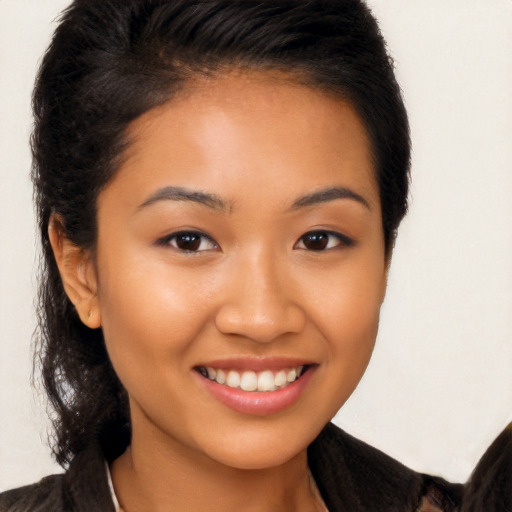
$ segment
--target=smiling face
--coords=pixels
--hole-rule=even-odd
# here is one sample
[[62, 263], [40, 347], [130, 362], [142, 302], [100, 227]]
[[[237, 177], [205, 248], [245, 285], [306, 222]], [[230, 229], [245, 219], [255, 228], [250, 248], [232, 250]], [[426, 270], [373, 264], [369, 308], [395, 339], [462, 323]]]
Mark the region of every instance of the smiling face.
[[98, 198], [98, 236], [95, 260], [98, 306], [109, 356], [130, 398], [134, 446], [170, 447], [170, 451], [239, 468], [261, 468], [282, 464], [304, 450], [352, 393], [365, 370], [373, 348], [387, 279], [379, 195], [365, 130], [351, 106], [308, 88], [256, 73], [220, 78], [139, 118], [130, 127], [131, 142], [124, 164]]

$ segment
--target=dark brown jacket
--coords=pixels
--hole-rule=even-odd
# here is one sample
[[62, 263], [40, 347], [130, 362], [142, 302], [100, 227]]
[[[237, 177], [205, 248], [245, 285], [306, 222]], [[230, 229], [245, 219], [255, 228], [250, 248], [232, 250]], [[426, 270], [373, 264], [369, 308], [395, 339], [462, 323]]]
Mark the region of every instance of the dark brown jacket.
[[[484, 456], [467, 485], [449, 484], [441, 479], [416, 473], [381, 452], [358, 440], [329, 423], [308, 449], [309, 465], [329, 512], [512, 512], [512, 423], [501, 435]], [[36, 484], [9, 491], [0, 495], [0, 512], [114, 512], [114, 506], [110, 497], [102, 451], [97, 447], [91, 447], [75, 457], [66, 474], [47, 477]]]

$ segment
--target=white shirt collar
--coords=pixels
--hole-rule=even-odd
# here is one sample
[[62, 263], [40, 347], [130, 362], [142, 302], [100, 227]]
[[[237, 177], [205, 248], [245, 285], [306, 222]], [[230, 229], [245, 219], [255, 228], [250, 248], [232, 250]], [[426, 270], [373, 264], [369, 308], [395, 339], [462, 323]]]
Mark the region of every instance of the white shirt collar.
[[108, 464], [105, 460], [105, 466], [106, 470], [107, 480], [109, 488], [112, 501], [114, 505], [115, 509], [116, 512], [122, 512], [120, 507], [119, 502], [115, 493], [113, 485], [112, 480], [110, 469]]

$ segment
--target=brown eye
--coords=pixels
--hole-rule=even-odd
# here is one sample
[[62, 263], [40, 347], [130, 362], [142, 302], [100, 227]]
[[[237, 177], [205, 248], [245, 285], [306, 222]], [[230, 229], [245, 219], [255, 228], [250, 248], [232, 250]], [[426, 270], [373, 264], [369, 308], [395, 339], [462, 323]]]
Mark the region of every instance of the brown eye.
[[175, 236], [175, 244], [177, 248], [185, 251], [197, 251], [201, 244], [201, 237], [194, 233], [185, 233], [181, 234]]
[[219, 248], [215, 241], [204, 233], [182, 231], [163, 238], [158, 243], [157, 245], [170, 246], [180, 251], [187, 252], [200, 252]]
[[353, 240], [341, 234], [327, 231], [313, 231], [305, 234], [300, 238], [295, 247], [295, 248], [313, 251], [322, 251], [333, 248], [353, 245]]
[[317, 232], [319, 233], [310, 233], [302, 237], [302, 241], [306, 249], [311, 250], [318, 251], [326, 249], [328, 245], [329, 241], [329, 235], [326, 233]]

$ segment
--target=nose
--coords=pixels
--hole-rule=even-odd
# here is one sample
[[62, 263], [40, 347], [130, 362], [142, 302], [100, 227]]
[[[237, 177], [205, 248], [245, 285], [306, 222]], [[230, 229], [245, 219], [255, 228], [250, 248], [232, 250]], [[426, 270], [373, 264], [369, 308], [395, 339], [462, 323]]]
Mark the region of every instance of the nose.
[[304, 309], [299, 303], [293, 278], [288, 268], [270, 255], [258, 254], [250, 257], [241, 259], [235, 266], [231, 266], [229, 270], [229, 279], [226, 287], [222, 294], [221, 305], [216, 314], [216, 326], [222, 333], [239, 335], [261, 343], [268, 343], [285, 334], [302, 332], [306, 322], [306, 314]]

